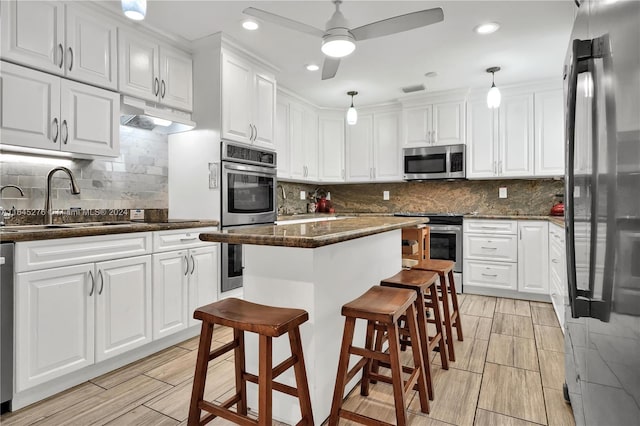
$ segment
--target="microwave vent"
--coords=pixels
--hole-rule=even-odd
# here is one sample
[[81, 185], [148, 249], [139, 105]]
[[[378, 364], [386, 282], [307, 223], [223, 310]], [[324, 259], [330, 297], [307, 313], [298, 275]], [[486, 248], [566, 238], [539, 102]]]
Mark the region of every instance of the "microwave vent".
[[416, 85], [404, 87], [403, 86], [402, 91], [405, 93], [411, 93], [420, 91], [424, 91], [426, 89], [424, 85], [422, 84], [418, 84], [420, 85]]

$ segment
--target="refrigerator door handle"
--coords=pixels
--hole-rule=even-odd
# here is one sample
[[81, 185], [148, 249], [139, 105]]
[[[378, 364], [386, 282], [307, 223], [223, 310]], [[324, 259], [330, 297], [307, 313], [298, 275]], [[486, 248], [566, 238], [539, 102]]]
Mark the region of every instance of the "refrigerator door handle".
[[589, 299], [579, 295], [579, 291], [577, 287], [575, 253], [574, 201], [575, 167], [574, 161], [575, 155], [575, 140], [577, 88], [578, 74], [587, 70], [584, 60], [591, 58], [591, 40], [577, 40], [572, 41], [572, 52], [568, 78], [566, 119], [565, 121], [566, 153], [565, 157], [567, 174], [565, 181], [565, 223], [566, 241], [567, 275], [568, 293], [572, 316], [574, 318], [590, 316], [590, 303]]

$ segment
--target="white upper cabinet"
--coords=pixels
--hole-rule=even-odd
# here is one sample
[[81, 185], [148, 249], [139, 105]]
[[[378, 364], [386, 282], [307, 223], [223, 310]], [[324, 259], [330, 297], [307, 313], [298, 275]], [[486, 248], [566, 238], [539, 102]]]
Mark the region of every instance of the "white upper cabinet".
[[4, 144], [69, 152], [90, 155], [119, 156], [119, 97], [117, 93], [54, 76], [50, 74], [3, 62], [0, 74], [1, 89], [0, 129], [2, 133], [0, 141]]
[[83, 82], [113, 90], [117, 89], [116, 23], [83, 6], [71, 2], [43, 1], [24, 1], [13, 0], [2, 2], [2, 37], [0, 54], [3, 59]]
[[274, 135], [274, 141], [277, 154], [277, 178], [287, 178], [291, 177], [291, 156], [289, 142], [289, 103], [278, 94], [276, 105], [276, 125]]
[[563, 93], [562, 89], [537, 92], [535, 94], [535, 165], [534, 167], [536, 176], [560, 176], [564, 175], [564, 116]]
[[391, 181], [402, 181], [400, 135], [400, 122], [401, 116], [400, 111], [390, 111], [388, 112], [377, 112], [359, 115], [357, 125], [347, 125], [346, 159], [347, 157], [346, 182]]
[[160, 43], [134, 31], [120, 28], [118, 33], [119, 37], [119, 71], [118, 75], [120, 92], [135, 97], [185, 111], [192, 111], [193, 95], [192, 59], [189, 54]]
[[403, 110], [404, 120], [404, 146], [411, 146], [445, 145], [456, 144], [465, 144], [465, 104], [464, 100], [457, 100], [449, 102], [430, 103], [425, 105], [413, 106], [405, 106]]
[[473, 99], [469, 101], [467, 116], [469, 135], [467, 151], [467, 178], [518, 177], [533, 176], [533, 149], [534, 145], [533, 134], [533, 93], [522, 95], [504, 95], [499, 109], [491, 109], [487, 107], [485, 99]]
[[342, 112], [322, 112], [319, 116], [318, 127], [319, 125], [318, 136], [319, 165], [318, 178], [320, 182], [344, 182], [345, 176], [345, 163], [344, 159], [345, 145], [345, 120]]
[[250, 144], [255, 144], [267, 148], [275, 149], [274, 135], [275, 129], [276, 87], [275, 77], [259, 69], [248, 61], [223, 50], [222, 55], [222, 138]]

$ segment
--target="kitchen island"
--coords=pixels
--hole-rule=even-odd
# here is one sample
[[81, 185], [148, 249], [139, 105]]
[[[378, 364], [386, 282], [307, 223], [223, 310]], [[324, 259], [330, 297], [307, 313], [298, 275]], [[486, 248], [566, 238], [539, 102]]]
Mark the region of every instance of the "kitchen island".
[[[309, 320], [300, 327], [315, 424], [321, 424], [329, 415], [338, 362], [338, 357], [344, 322], [341, 312], [342, 305], [358, 296], [381, 280], [397, 273], [401, 267], [401, 228], [414, 226], [427, 221], [420, 218], [386, 217], [359, 217], [317, 222], [246, 227], [201, 234], [200, 239], [204, 241], [244, 244], [244, 299], [267, 305], [305, 309], [309, 314]], [[289, 424], [296, 424], [300, 417], [297, 399], [274, 391], [273, 396], [273, 417]], [[249, 332], [247, 338], [247, 370], [257, 375], [257, 337]], [[274, 340], [274, 366], [291, 355], [287, 335]], [[257, 407], [257, 386], [249, 384], [249, 407]], [[277, 379], [284, 383], [295, 386], [293, 372], [289, 371]], [[365, 328], [363, 323], [357, 327], [355, 341], [364, 341]], [[352, 388], [360, 377], [355, 377], [347, 388]]]

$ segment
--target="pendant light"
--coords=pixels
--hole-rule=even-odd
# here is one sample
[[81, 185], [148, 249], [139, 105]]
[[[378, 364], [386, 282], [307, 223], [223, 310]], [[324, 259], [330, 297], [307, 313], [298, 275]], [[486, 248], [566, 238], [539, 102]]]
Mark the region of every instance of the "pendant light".
[[500, 107], [501, 95], [499, 90], [495, 84], [494, 77], [494, 73], [500, 71], [500, 67], [491, 67], [487, 69], [486, 68], [486, 72], [492, 74], [492, 85], [487, 95], [487, 107], [494, 109]]
[[127, 17], [133, 20], [139, 21], [144, 19], [146, 14], [146, 0], [121, 0], [121, 4], [123, 12]]
[[347, 111], [346, 117], [348, 125], [355, 125], [357, 122], [358, 116], [357, 111], [354, 106], [353, 103], [353, 97], [359, 93], [356, 91], [350, 91], [346, 93], [348, 94], [346, 95], [351, 96], [351, 105]]

